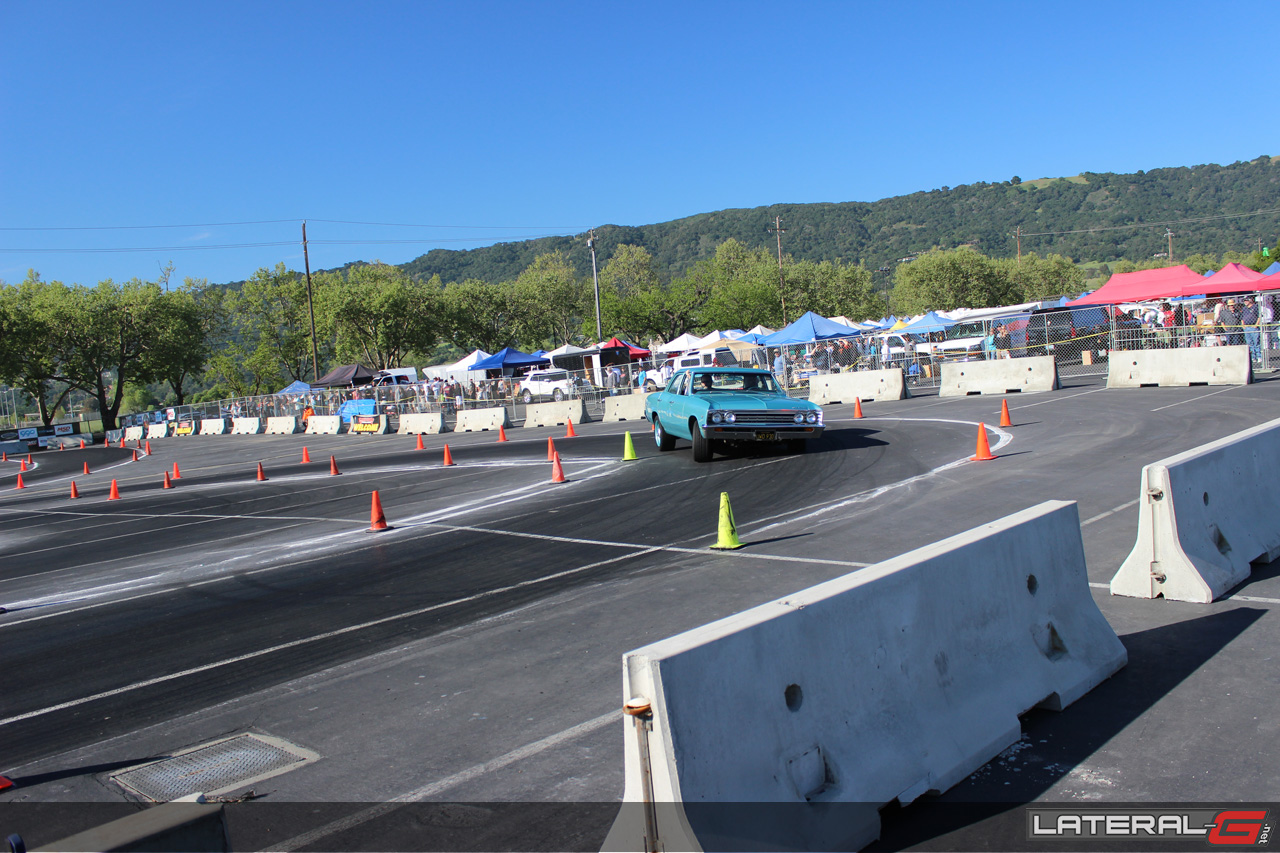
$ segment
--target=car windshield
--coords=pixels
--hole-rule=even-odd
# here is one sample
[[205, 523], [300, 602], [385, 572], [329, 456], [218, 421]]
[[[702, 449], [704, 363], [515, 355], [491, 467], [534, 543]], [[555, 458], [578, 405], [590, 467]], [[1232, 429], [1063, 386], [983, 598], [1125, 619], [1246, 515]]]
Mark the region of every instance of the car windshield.
[[699, 372], [694, 378], [692, 393], [703, 393], [725, 391], [739, 391], [773, 393], [778, 393], [779, 389], [772, 375], [767, 373], [711, 372]]

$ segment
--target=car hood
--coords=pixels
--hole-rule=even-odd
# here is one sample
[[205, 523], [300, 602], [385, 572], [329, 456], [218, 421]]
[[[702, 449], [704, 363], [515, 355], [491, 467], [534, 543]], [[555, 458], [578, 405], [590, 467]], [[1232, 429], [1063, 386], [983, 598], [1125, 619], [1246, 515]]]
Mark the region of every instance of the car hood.
[[713, 392], [697, 396], [706, 400], [713, 408], [727, 410], [788, 410], [818, 408], [817, 405], [805, 400], [776, 395], [747, 394], [738, 392]]

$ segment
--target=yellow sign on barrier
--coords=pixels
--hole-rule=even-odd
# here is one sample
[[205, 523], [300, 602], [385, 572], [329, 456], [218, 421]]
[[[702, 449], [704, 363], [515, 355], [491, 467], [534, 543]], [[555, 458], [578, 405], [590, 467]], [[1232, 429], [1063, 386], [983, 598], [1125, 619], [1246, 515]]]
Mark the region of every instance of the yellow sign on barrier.
[[195, 434], [195, 426], [194, 421], [178, 421], [175, 427], [174, 434], [176, 436], [187, 436]]
[[357, 415], [353, 417], [349, 431], [352, 433], [368, 433], [373, 434], [380, 433], [383, 428], [381, 416], [373, 415]]

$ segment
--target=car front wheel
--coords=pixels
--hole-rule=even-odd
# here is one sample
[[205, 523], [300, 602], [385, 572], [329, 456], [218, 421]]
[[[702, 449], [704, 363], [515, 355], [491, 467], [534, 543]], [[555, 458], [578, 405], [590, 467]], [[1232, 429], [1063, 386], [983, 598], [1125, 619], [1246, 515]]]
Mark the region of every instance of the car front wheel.
[[660, 451], [669, 451], [674, 449], [675, 445], [675, 437], [666, 432], [663, 428], [659, 419], [655, 416], [653, 422], [655, 442]]
[[523, 395], [523, 401], [527, 406], [533, 402], [533, 394], [529, 391], [525, 391]]
[[715, 444], [714, 440], [706, 437], [701, 428], [695, 421], [691, 421], [690, 428], [692, 439], [694, 461], [699, 463], [711, 461], [714, 454]]
[[564, 394], [562, 390], [556, 387], [553, 392], [553, 400], [556, 402], [561, 402], [564, 398]]

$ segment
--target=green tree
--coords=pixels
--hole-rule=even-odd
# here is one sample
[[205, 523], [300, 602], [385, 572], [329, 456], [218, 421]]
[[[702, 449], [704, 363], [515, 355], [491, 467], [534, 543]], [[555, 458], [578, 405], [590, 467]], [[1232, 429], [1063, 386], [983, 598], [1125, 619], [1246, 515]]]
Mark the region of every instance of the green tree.
[[47, 426], [53, 422], [58, 408], [64, 404], [71, 388], [60, 379], [60, 366], [54, 350], [48, 344], [57, 331], [55, 317], [58, 304], [66, 295], [66, 287], [59, 282], [43, 282], [35, 271], [31, 270], [21, 285], [0, 287], [0, 380], [27, 393], [36, 403], [42, 423]]
[[337, 274], [322, 275], [319, 290], [322, 294], [326, 328], [334, 332], [337, 358], [345, 363], [359, 362], [375, 369], [399, 367], [411, 352], [424, 353], [434, 346], [441, 323], [440, 283], [437, 277], [425, 283], [412, 279], [397, 267], [377, 262], [351, 268], [345, 281]]
[[[588, 289], [584, 280], [578, 276], [561, 251], [539, 255], [515, 280], [511, 293], [517, 337], [529, 348], [535, 348], [549, 339], [555, 345], [571, 342], [581, 326], [586, 307]], [[594, 314], [594, 306], [589, 313]]]
[[479, 280], [472, 279], [447, 285], [442, 295], [443, 307], [442, 314], [447, 337], [466, 350], [479, 349], [492, 353], [514, 344], [516, 323], [510, 284], [490, 284]]
[[[607, 337], [612, 331], [631, 341], [641, 341], [659, 334], [654, 319], [653, 302], [661, 296], [661, 283], [651, 255], [644, 247], [620, 244], [600, 272], [600, 300], [602, 333]], [[594, 339], [596, 332], [594, 315], [583, 319], [582, 329], [584, 338]]]
[[155, 306], [153, 333], [146, 347], [143, 373], [162, 379], [170, 386], [174, 404], [183, 405], [187, 398], [187, 380], [202, 373], [210, 355], [212, 342], [226, 321], [223, 306], [225, 289], [210, 287], [207, 281], [187, 278], [181, 288], [162, 293]]
[[[239, 336], [252, 342], [249, 348], [256, 353], [262, 347], [275, 358], [279, 370], [295, 380], [301, 380], [312, 373], [311, 330], [306, 281], [298, 272], [289, 270], [280, 262], [274, 269], [260, 268], [243, 285], [239, 293], [230, 300], [230, 308]], [[331, 347], [326, 347], [319, 353], [322, 365], [331, 351]], [[317, 316], [317, 325], [321, 325], [324, 318]]]
[[949, 310], [961, 307], [992, 307], [1017, 302], [1019, 294], [1000, 264], [969, 247], [951, 250], [937, 250], [924, 253], [911, 262], [899, 265], [894, 273], [893, 307], [895, 312], [913, 314], [933, 310]]
[[1066, 295], [1074, 297], [1083, 290], [1084, 272], [1068, 258], [1055, 254], [1042, 258], [1035, 251], [1023, 255], [1020, 261], [1016, 259], [997, 261], [1012, 284], [1015, 302], [1026, 302]]

